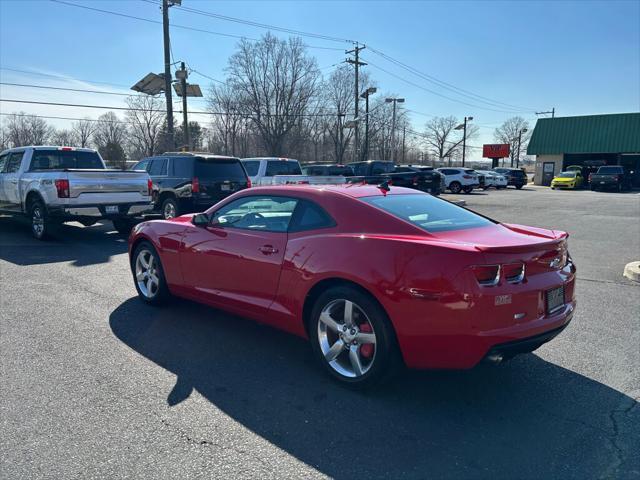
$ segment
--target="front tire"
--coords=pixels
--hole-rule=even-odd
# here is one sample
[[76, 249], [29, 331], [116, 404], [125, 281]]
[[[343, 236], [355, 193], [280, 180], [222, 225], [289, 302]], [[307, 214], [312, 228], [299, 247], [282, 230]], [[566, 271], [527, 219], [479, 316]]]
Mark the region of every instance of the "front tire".
[[469, 194], [473, 191], [473, 187], [464, 187], [463, 190], [465, 194]]
[[39, 240], [44, 240], [48, 237], [50, 225], [45, 207], [42, 201], [38, 200], [34, 200], [31, 204], [29, 211], [31, 219], [31, 230], [33, 237]]
[[462, 189], [462, 187], [460, 183], [456, 181], [452, 182], [451, 182], [449, 186], [449, 190], [454, 194], [459, 194]]
[[523, 185], [516, 185], [516, 189], [520, 190], [521, 189], [523, 188]]
[[135, 287], [140, 298], [145, 302], [152, 305], [159, 305], [167, 301], [170, 295], [166, 282], [166, 279], [160, 257], [151, 243], [143, 240], [136, 248], [131, 258], [131, 268]]
[[368, 388], [388, 379], [394, 374], [401, 363], [394, 331], [385, 312], [371, 296], [355, 288], [347, 286], [339, 286], [328, 289], [319, 296], [315, 302], [309, 320], [309, 334], [315, 356], [325, 369], [333, 378], [346, 385], [358, 388]]

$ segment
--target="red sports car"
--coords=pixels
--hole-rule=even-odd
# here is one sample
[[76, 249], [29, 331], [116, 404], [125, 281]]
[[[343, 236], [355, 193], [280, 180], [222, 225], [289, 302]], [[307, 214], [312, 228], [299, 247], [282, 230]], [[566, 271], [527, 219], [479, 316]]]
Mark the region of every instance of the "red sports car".
[[165, 221], [153, 221], [137, 224], [130, 237], [130, 262], [137, 291], [144, 302], [159, 304], [172, 294], [245, 316], [310, 339], [316, 356], [332, 376], [349, 384], [370, 385], [389, 375], [399, 365], [422, 369], [468, 369], [483, 360], [497, 361], [534, 350], [561, 332], [570, 323], [575, 307], [575, 268], [567, 250], [567, 232], [500, 223], [416, 190], [359, 185], [254, 187], [234, 194], [203, 213], [187, 215]]

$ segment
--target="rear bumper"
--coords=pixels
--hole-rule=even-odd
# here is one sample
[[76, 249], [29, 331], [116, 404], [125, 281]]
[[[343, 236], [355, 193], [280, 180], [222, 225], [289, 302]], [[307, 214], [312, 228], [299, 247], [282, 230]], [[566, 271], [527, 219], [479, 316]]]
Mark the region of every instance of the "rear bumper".
[[507, 342], [493, 346], [487, 353], [483, 359], [490, 361], [501, 360], [507, 360], [519, 354], [528, 353], [532, 352], [558, 335], [567, 327], [573, 317], [569, 317], [566, 322], [561, 326], [543, 333], [522, 339]]
[[142, 202], [138, 203], [116, 204], [118, 212], [107, 212], [107, 205], [85, 205], [58, 207], [50, 208], [48, 213], [54, 217], [61, 217], [69, 219], [82, 218], [112, 218], [133, 217], [141, 215], [144, 213], [150, 213], [153, 208], [152, 202]]

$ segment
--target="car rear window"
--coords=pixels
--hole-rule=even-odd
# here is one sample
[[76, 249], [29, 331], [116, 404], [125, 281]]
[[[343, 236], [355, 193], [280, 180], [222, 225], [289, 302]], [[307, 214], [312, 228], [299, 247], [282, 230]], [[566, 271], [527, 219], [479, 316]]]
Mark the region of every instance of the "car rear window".
[[410, 194], [406, 195], [392, 195], [364, 197], [360, 200], [411, 223], [428, 232], [437, 232], [458, 230], [493, 225], [491, 221], [472, 212], [427, 194]]
[[258, 175], [259, 168], [260, 164], [260, 161], [242, 161], [243, 165], [246, 171], [248, 176], [254, 176]]
[[246, 181], [246, 173], [239, 159], [230, 159], [208, 158], [200, 157], [196, 159], [194, 166], [194, 175], [199, 178], [218, 180]]
[[97, 152], [68, 150], [35, 150], [31, 162], [30, 170], [49, 170], [72, 169], [105, 169]]
[[275, 160], [269, 160], [267, 163], [266, 176], [285, 175], [301, 175], [302, 173], [299, 163], [297, 161]]
[[599, 174], [622, 174], [623, 172], [623, 168], [619, 166], [608, 166], [604, 167], [600, 167], [597, 172]]
[[331, 166], [327, 167], [327, 169], [326, 174], [330, 176], [352, 176], [353, 172], [351, 168], [346, 166], [341, 166], [337, 165], [335, 166]]

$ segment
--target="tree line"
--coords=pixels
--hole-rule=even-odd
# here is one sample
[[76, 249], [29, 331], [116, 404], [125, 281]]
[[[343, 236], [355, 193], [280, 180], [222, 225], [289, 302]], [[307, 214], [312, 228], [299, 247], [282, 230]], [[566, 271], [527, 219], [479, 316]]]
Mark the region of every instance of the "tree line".
[[[393, 104], [385, 99], [396, 96], [390, 92], [371, 95], [368, 116], [363, 110], [364, 98], [360, 102], [358, 145], [354, 142], [355, 76], [353, 66], [341, 64], [325, 77], [299, 37], [283, 40], [267, 34], [258, 42], [241, 40], [227, 64], [225, 81], [211, 86], [206, 93], [206, 111], [211, 119], [207, 123], [188, 122], [190, 145], [184, 145], [183, 125], [176, 123], [174, 139], [168, 137], [164, 96], [133, 95], [126, 98], [127, 108], [122, 119], [111, 110], [95, 119], [75, 120], [68, 129], [54, 129], [44, 118], [19, 112], [7, 116], [0, 128], [0, 147], [49, 144], [96, 148], [111, 165], [124, 166], [127, 159], [132, 160], [179, 148], [241, 157], [260, 156], [286, 156], [308, 162], [344, 163], [349, 161], [369, 159], [389, 159], [405, 163], [456, 163], [462, 156], [462, 131], [456, 128], [462, 121], [453, 116], [435, 117], [428, 121], [421, 132], [412, 130], [408, 110], [398, 107], [393, 123]], [[494, 132], [498, 142], [513, 143], [518, 131], [529, 126], [520, 116], [508, 120]], [[359, 93], [378, 84], [366, 70], [359, 75]], [[467, 127], [467, 145], [478, 137], [478, 128], [471, 123]], [[526, 151], [529, 132], [523, 136], [521, 151]]]

